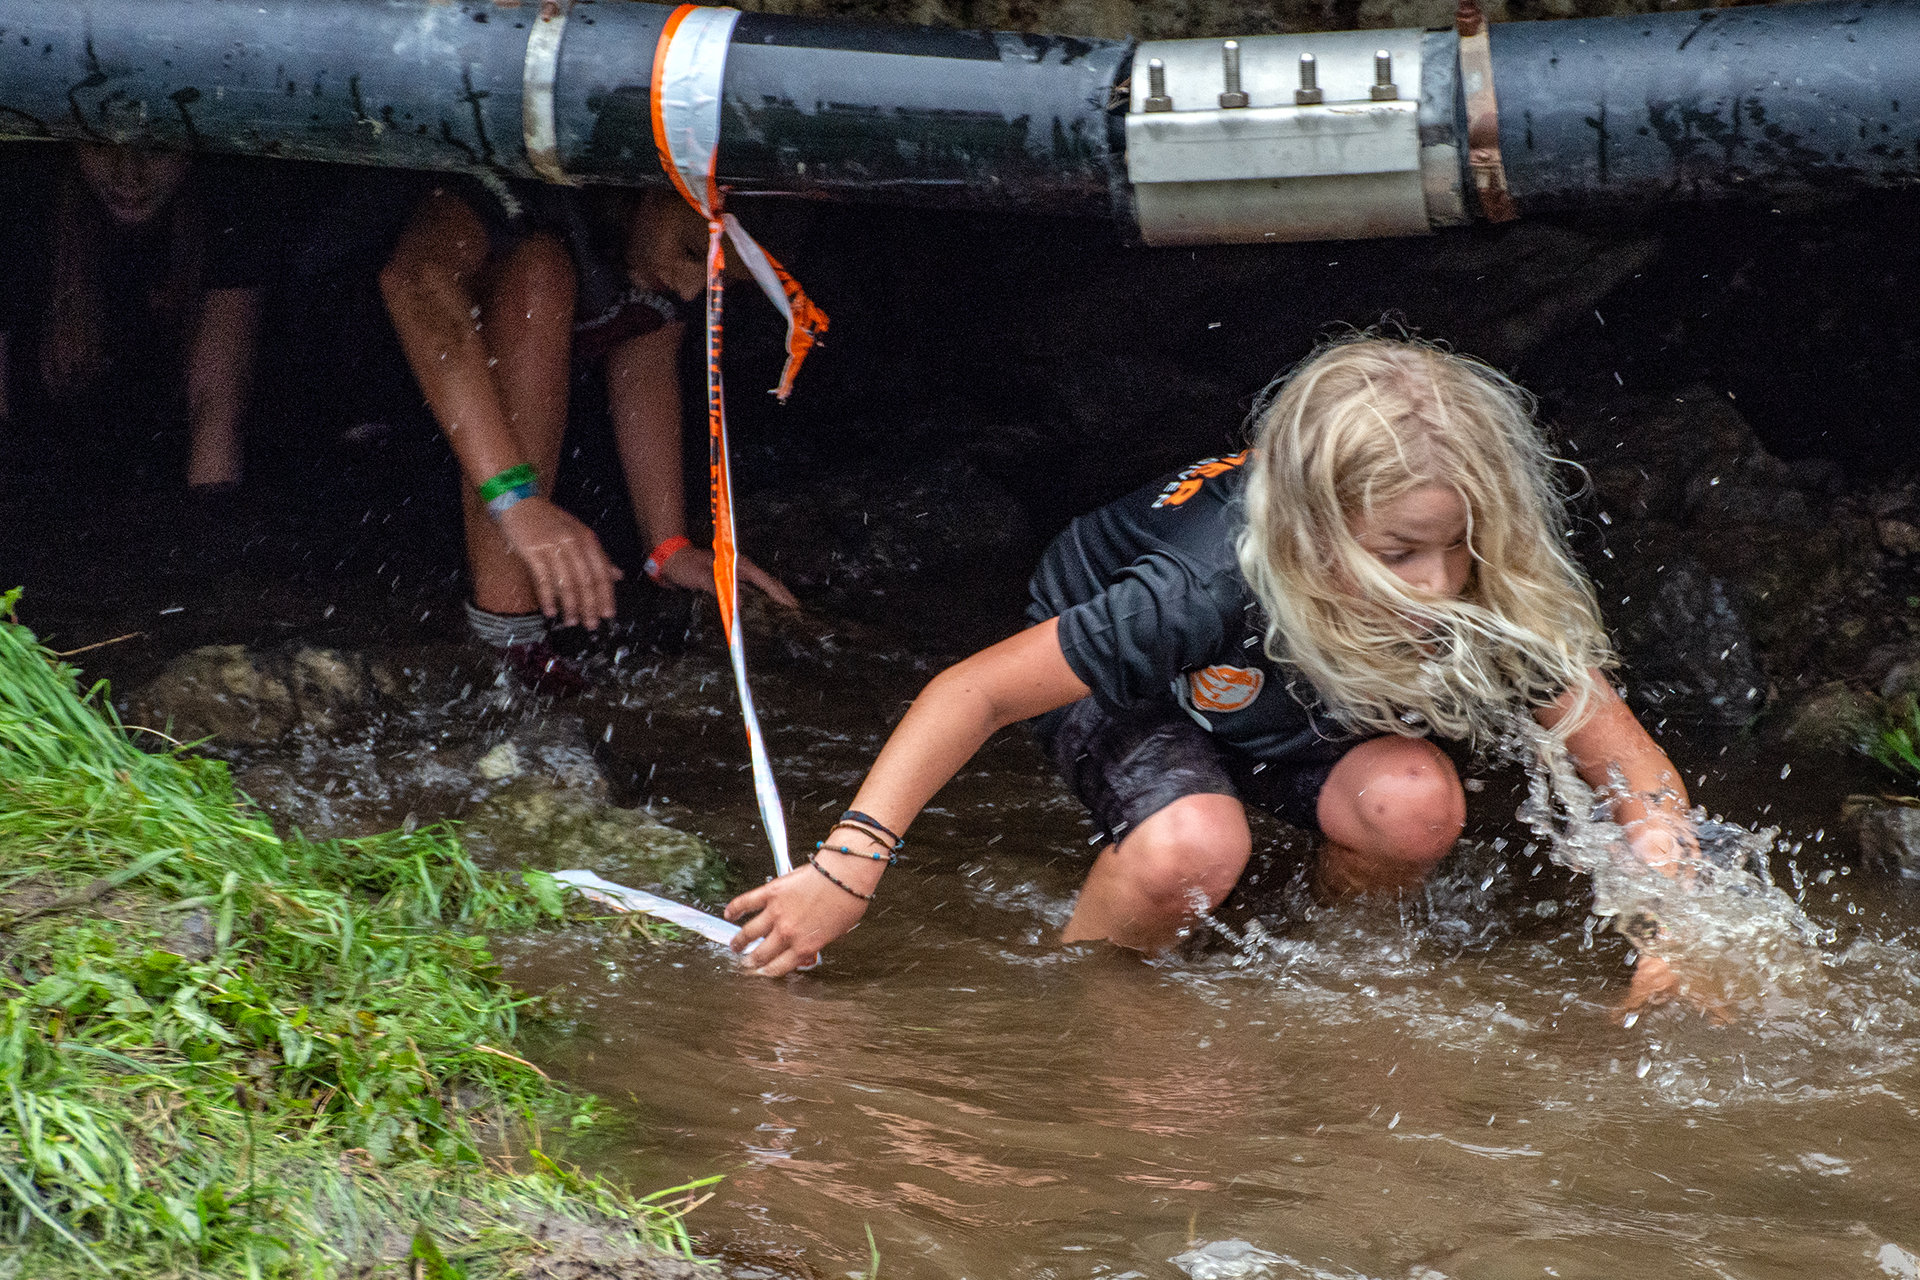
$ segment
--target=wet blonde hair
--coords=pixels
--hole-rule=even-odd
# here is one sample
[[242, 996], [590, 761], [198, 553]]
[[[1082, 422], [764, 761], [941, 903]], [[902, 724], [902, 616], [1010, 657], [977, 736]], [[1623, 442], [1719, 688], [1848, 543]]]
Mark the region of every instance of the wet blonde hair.
[[[1563, 736], [1584, 719], [1593, 670], [1614, 664], [1592, 586], [1564, 547], [1565, 496], [1554, 481], [1554, 461], [1533, 421], [1534, 399], [1506, 376], [1483, 364], [1427, 343], [1362, 333], [1327, 344], [1269, 388], [1252, 413], [1246, 522], [1237, 547], [1241, 568], [1267, 617], [1267, 653], [1296, 667], [1312, 682], [1334, 715], [1358, 732], [1495, 740], [1517, 709], [1545, 705], [1568, 691], [1576, 694], [1572, 710], [1555, 728]], [[1465, 503], [1473, 571], [1459, 598], [1444, 600], [1410, 588], [1357, 542], [1348, 521], [1432, 484], [1453, 489]]]

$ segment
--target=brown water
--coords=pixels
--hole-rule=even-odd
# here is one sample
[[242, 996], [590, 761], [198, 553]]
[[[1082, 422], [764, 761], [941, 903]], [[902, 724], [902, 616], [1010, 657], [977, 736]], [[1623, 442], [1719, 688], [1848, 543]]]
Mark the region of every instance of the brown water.
[[[543, 1046], [545, 1063], [632, 1117], [632, 1133], [582, 1158], [644, 1187], [724, 1172], [728, 1176], [691, 1225], [743, 1275], [863, 1275], [870, 1227], [886, 1277], [1359, 1277], [1476, 1280], [1542, 1276], [1869, 1277], [1920, 1275], [1920, 900], [1854, 871], [1829, 823], [1843, 784], [1739, 747], [1670, 745], [1701, 799], [1737, 818], [1781, 825], [1774, 872], [1829, 938], [1813, 990], [1728, 1025], [1664, 1010], [1621, 1028], [1609, 1014], [1629, 978], [1627, 947], [1590, 916], [1584, 884], [1552, 863], [1511, 813], [1521, 780], [1487, 771], [1468, 840], [1421, 897], [1402, 902], [1318, 908], [1292, 883], [1303, 840], [1269, 827], [1258, 882], [1185, 957], [1148, 962], [1110, 948], [1051, 945], [1091, 856], [1085, 817], [1019, 734], [996, 740], [913, 827], [910, 849], [865, 921], [814, 973], [771, 982], [746, 978], [704, 944], [576, 937], [501, 940], [514, 980], [563, 993], [580, 1020]], [[767, 863], [724, 668], [691, 658], [626, 668], [586, 719], [656, 812], [701, 832], [759, 875]], [[800, 848], [843, 806], [926, 666], [906, 658], [802, 665], [763, 659], [755, 682]]]

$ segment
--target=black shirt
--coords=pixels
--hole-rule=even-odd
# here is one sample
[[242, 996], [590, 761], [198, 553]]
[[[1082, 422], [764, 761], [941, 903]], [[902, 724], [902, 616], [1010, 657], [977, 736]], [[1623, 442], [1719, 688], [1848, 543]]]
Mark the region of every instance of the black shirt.
[[1269, 658], [1263, 648], [1265, 619], [1237, 564], [1236, 541], [1244, 517], [1245, 453], [1201, 461], [1073, 521], [1045, 552], [1032, 580], [1028, 616], [1037, 623], [1058, 616], [1060, 644], [1069, 666], [1104, 709], [1120, 717], [1180, 708], [1226, 746], [1263, 761], [1335, 760], [1356, 738], [1326, 713], [1313, 686], [1292, 665]]

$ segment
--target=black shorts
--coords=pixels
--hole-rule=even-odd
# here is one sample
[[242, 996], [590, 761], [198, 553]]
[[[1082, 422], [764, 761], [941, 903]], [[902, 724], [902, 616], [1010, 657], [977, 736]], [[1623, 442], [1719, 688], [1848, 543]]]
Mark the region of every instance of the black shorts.
[[[1124, 718], [1111, 715], [1089, 697], [1033, 721], [1033, 730], [1064, 781], [1093, 814], [1101, 843], [1112, 842], [1176, 800], [1195, 794], [1226, 794], [1267, 811], [1290, 824], [1318, 834], [1317, 797], [1340, 755], [1301, 761], [1262, 762], [1224, 745], [1177, 708]], [[1347, 750], [1365, 739], [1342, 744]]]

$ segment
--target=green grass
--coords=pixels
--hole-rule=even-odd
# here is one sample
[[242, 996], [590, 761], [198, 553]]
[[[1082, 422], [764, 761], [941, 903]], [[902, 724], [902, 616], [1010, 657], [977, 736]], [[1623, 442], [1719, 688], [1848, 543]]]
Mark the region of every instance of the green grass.
[[[0, 620], [0, 1276], [331, 1276], [410, 1257], [418, 1275], [519, 1275], [540, 1259], [539, 1223], [566, 1219], [685, 1252], [688, 1242], [670, 1196], [636, 1199], [546, 1159], [544, 1135], [594, 1125], [593, 1100], [555, 1087], [512, 1047], [526, 1001], [499, 978], [482, 935], [563, 920], [560, 887], [540, 873], [509, 877], [479, 871], [445, 828], [324, 842], [281, 836], [234, 790], [222, 762], [137, 750], [114, 718], [99, 685], [86, 692], [24, 626]], [[17, 591], [0, 598], [10, 619]]]
[[1880, 764], [1904, 778], [1909, 785], [1920, 779], [1920, 698], [1910, 692], [1888, 702], [1866, 730], [1861, 748]]

